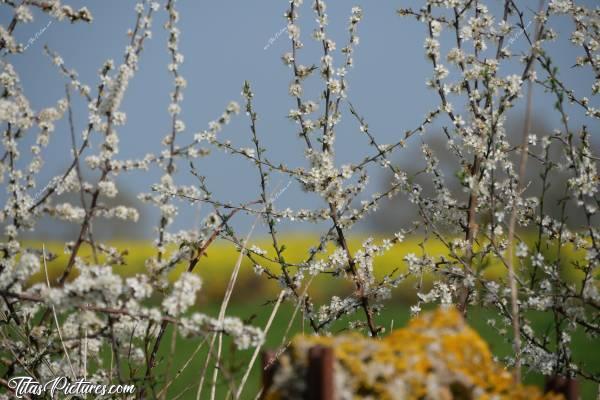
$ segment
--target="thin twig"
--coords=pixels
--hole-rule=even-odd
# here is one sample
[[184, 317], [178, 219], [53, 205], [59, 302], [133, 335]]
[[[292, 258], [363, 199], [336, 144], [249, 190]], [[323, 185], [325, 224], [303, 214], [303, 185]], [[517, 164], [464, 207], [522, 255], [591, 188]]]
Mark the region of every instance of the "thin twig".
[[[242, 392], [255, 362], [262, 348], [262, 345], [258, 345], [255, 349], [244, 375], [238, 388], [238, 390], [235, 396], [236, 400], [240, 398]], [[282, 290], [279, 295], [276, 303], [273, 309], [266, 325], [264, 329], [264, 335], [267, 335], [274, 319], [285, 296], [285, 292], [286, 291]]]
[[[60, 325], [56, 311], [55, 307], [52, 303], [51, 307], [59, 338], [64, 351], [65, 356], [68, 362], [73, 378], [74, 379], [78, 378], [76, 374], [62, 336]], [[47, 267], [45, 245], [42, 245], [43, 261], [44, 269], [46, 281], [48, 289], [50, 289], [50, 284]]]

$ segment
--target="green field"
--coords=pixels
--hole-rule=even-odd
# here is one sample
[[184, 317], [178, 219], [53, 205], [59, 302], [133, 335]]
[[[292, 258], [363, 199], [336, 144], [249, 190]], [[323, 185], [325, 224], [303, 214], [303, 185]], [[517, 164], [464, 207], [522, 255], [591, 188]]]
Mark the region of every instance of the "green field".
[[[199, 379], [207, 354], [208, 344], [205, 344], [192, 360], [187, 368], [171, 386], [167, 398], [172, 399], [185, 391], [181, 399], [195, 399]], [[469, 317], [470, 325], [477, 330], [488, 343], [494, 355], [500, 357], [510, 354], [510, 344], [485, 323], [492, 316], [489, 312], [479, 309], [471, 309]], [[253, 318], [252, 322], [258, 326], [264, 326], [271, 311], [271, 306], [263, 306], [263, 299], [249, 298], [244, 296], [244, 298], [234, 298], [228, 313], [247, 319]], [[591, 344], [579, 331], [573, 338], [573, 354], [575, 359], [583, 361], [595, 371], [600, 371], [600, 341]], [[281, 343], [293, 311], [291, 306], [285, 305], [280, 310], [270, 330], [265, 348], [278, 349]], [[403, 327], [410, 316], [407, 307], [399, 304], [390, 304], [378, 318], [378, 322], [387, 327]], [[233, 367], [230, 374], [240, 379], [244, 372], [253, 350], [230, 352], [230, 342], [225, 340], [224, 355], [229, 367]], [[201, 340], [179, 339], [177, 342], [171, 376], [186, 362]], [[260, 387], [260, 360], [258, 360], [244, 391], [243, 399], [253, 399]], [[551, 322], [551, 316], [539, 314], [530, 316], [534, 330], [545, 330]], [[583, 399], [595, 399], [598, 387], [595, 383], [580, 380]], [[543, 376], [531, 371], [525, 371], [525, 383], [543, 386]], [[165, 362], [170, 354], [170, 345], [171, 331], [169, 331], [163, 342], [160, 355]], [[217, 399], [224, 399], [229, 387], [224, 380], [220, 379], [218, 385]], [[200, 307], [200, 311], [206, 312], [215, 316], [218, 314], [218, 303]], [[300, 319], [296, 319], [291, 331], [299, 334], [303, 329]], [[210, 385], [205, 384], [201, 399], [209, 398]], [[340, 331], [343, 327], [343, 322], [334, 326], [333, 331]], [[158, 371], [163, 372], [167, 363], [161, 361]], [[212, 376], [211, 369], [206, 376]], [[308, 327], [305, 332], [309, 332]]]
[[[227, 314], [239, 317], [263, 328], [273, 307], [265, 302], [275, 299], [279, 291], [277, 283], [255, 275], [248, 260], [244, 260]], [[212, 246], [194, 271], [203, 278], [204, 284], [194, 310], [217, 316], [220, 303], [238, 254], [233, 245], [221, 241]], [[205, 345], [196, 355], [182, 374], [170, 386], [167, 398], [172, 399], [183, 393], [182, 399], [195, 399], [198, 384], [208, 345]], [[414, 299], [414, 289], [410, 283], [395, 290], [393, 303], [389, 303], [376, 321], [387, 328], [403, 326], [408, 319], [408, 306]], [[494, 355], [500, 357], [510, 354], [509, 335], [501, 336], [485, 323], [488, 319], [495, 316], [488, 311], [476, 308], [469, 313], [469, 322], [489, 343]], [[146, 242], [117, 242], [111, 244], [121, 249], [127, 248], [126, 264], [113, 267], [124, 277], [144, 272], [144, 260], [152, 255], [155, 249]], [[375, 274], [380, 277], [396, 269], [403, 272], [406, 268], [402, 259], [408, 253], [420, 254], [423, 250], [420, 246], [420, 240], [415, 239], [402, 243], [375, 261]], [[595, 373], [600, 373], [600, 339], [593, 343], [584, 337], [583, 332], [577, 332], [572, 339], [573, 358], [584, 363]], [[266, 348], [276, 349], [280, 346], [293, 310], [289, 304], [283, 304], [267, 337]], [[285, 256], [289, 262], [299, 262], [306, 256], [308, 248], [314, 246], [316, 238], [305, 236], [287, 236], [283, 241], [287, 248]], [[232, 352], [230, 342], [226, 339], [223, 353], [231, 374], [239, 380], [246, 368], [253, 350]], [[172, 363], [169, 369], [171, 378], [188, 359], [198, 344], [200, 340], [178, 339]], [[311, 286], [310, 295], [317, 301], [335, 294], [344, 292], [345, 288], [330, 278], [316, 280]], [[44, 243], [47, 249], [58, 256], [49, 266], [49, 274], [54, 277], [58, 276], [64, 267], [67, 257], [58, 243]], [[479, 266], [480, 272], [488, 278], [503, 279], [506, 273], [503, 265], [492, 260], [482, 260]], [[260, 380], [260, 360], [258, 360], [242, 397], [252, 399], [258, 391]], [[552, 322], [552, 316], [547, 313], [527, 314], [535, 331], [545, 331]], [[567, 280], [575, 280], [580, 272], [570, 269], [570, 262], [582, 255], [566, 247], [562, 252], [567, 255], [563, 267], [563, 272]], [[161, 347], [158, 371], [162, 372], [167, 368], [171, 345], [171, 331], [167, 331]], [[425, 243], [425, 251], [431, 255], [441, 255], [446, 253], [444, 246], [439, 242], [431, 240]], [[584, 399], [595, 399], [597, 384], [582, 381]], [[525, 382], [543, 385], [543, 378], [534, 372], [526, 371]], [[224, 380], [220, 379], [216, 399], [226, 398], [227, 386]], [[299, 315], [291, 328], [291, 335], [304, 331]], [[255, 244], [266, 250], [270, 250], [268, 240], [256, 240]], [[209, 398], [210, 378], [203, 388], [202, 399]], [[349, 243], [353, 249], [358, 249], [362, 240], [357, 237]], [[180, 265], [171, 273], [170, 278], [174, 280], [184, 267]], [[334, 333], [344, 328], [344, 320], [333, 326]], [[81, 256], [87, 258], [92, 257], [88, 249], [82, 249]], [[25, 245], [40, 249], [41, 242], [32, 242]], [[545, 247], [546, 257], [552, 257], [554, 249]], [[41, 272], [32, 278], [32, 282], [38, 281], [44, 277]], [[425, 283], [432, 278], [425, 276]], [[206, 376], [212, 376], [212, 369]]]

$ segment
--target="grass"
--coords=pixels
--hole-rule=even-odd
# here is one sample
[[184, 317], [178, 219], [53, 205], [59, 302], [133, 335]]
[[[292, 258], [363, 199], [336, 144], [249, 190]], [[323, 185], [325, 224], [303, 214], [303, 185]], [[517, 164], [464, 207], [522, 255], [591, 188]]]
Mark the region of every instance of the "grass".
[[[239, 317], [264, 328], [272, 307], [264, 302], [276, 298], [279, 289], [277, 283], [255, 275], [248, 259], [244, 260], [227, 314]], [[238, 254], [234, 246], [224, 241], [219, 241], [209, 248], [207, 256], [202, 259], [195, 270], [205, 282], [195, 309], [216, 317], [225, 289]], [[396, 270], [403, 271], [407, 269], [402, 260], [407, 253], [422, 254], [423, 251], [432, 256], [447, 254], [444, 245], [436, 240], [430, 240], [421, 245], [422, 239], [414, 238], [394, 247], [389, 252], [375, 260], [375, 273], [379, 278]], [[181, 399], [195, 399], [196, 392], [208, 345], [205, 345], [170, 387], [167, 398], [173, 399], [183, 392]], [[474, 308], [469, 315], [469, 323], [486, 339], [497, 358], [511, 354], [510, 335], [501, 336], [485, 323], [495, 315], [486, 310]], [[388, 305], [377, 319], [378, 323], [388, 328], [403, 326], [408, 319], [408, 306], [414, 299], [414, 290], [410, 283], [397, 289], [394, 295], [395, 302]], [[147, 242], [115, 242], [110, 245], [127, 250], [126, 265], [114, 266], [114, 270], [125, 277], [145, 272], [144, 261], [155, 253], [155, 248]], [[600, 341], [590, 342], [582, 332], [577, 332], [572, 339], [573, 358], [584, 362], [596, 373], [600, 372]], [[317, 237], [291, 235], [284, 238], [286, 260], [293, 263], [302, 261], [310, 247], [315, 245]], [[267, 339], [266, 348], [279, 348], [293, 310], [289, 304], [284, 304], [276, 318]], [[245, 370], [253, 350], [229, 352], [231, 342], [225, 339], [224, 356], [232, 373], [239, 381]], [[316, 279], [311, 286], [310, 294], [317, 302], [334, 294], [342, 294], [347, 288], [328, 277]], [[169, 371], [172, 376], [183, 366], [198, 345], [199, 340], [179, 339], [174, 354], [174, 362]], [[46, 248], [59, 256], [48, 265], [50, 277], [57, 277], [64, 268], [67, 258], [62, 249], [62, 244], [46, 242]], [[479, 260], [479, 272], [487, 278], [502, 279], [506, 274], [505, 267], [497, 260]], [[575, 282], [580, 272], [572, 268], [572, 263], [583, 255], [568, 247], [561, 250], [566, 257], [563, 263], [563, 273], [567, 280]], [[242, 397], [253, 399], [260, 385], [260, 362], [257, 362]], [[547, 313], [527, 314], [535, 331], [545, 331], [552, 322], [552, 315]], [[162, 374], [167, 366], [166, 361], [170, 352], [172, 332], [168, 329], [160, 350], [158, 373]], [[594, 398], [598, 387], [593, 382], [582, 382], [583, 399]], [[525, 373], [525, 382], [542, 385], [542, 376], [532, 371]], [[298, 317], [292, 326], [291, 334], [309, 332], [309, 328], [304, 329]], [[225, 381], [220, 379], [216, 399], [224, 399], [227, 392]], [[201, 399], [209, 398], [211, 369], [209, 370]], [[551, 259], [557, 250], [549, 245], [541, 249], [547, 259]], [[270, 242], [265, 239], [250, 243], [270, 251]], [[350, 242], [351, 249], [358, 249], [362, 238], [352, 238]], [[179, 265], [169, 276], [173, 281], [185, 266]], [[334, 333], [344, 328], [344, 320], [333, 326]], [[41, 248], [41, 242], [30, 242], [25, 245], [34, 248]], [[82, 257], [91, 258], [90, 249], [82, 249]], [[33, 277], [31, 282], [40, 281], [44, 276], [40, 273]], [[535, 238], [528, 235], [525, 240], [531, 244]], [[430, 276], [424, 276], [425, 285], [432, 280]], [[104, 360], [109, 363], [110, 357], [107, 353]], [[274, 267], [265, 262], [264, 266]]]
[[[172, 399], [184, 392], [182, 399], [195, 399], [199, 379], [207, 354], [207, 343], [191, 361], [188, 367], [171, 386], [167, 398]], [[469, 323], [488, 343], [494, 355], [500, 358], [509, 355], [511, 351], [510, 338], [501, 336], [485, 323], [488, 319], [494, 317], [489, 311], [474, 308], [470, 311]], [[254, 325], [265, 326], [272, 307], [263, 305], [262, 299], [234, 298], [228, 312], [252, 321]], [[596, 371], [600, 370], [600, 342], [590, 343], [580, 331], [573, 336], [573, 354], [576, 359], [584, 362]], [[283, 305], [272, 326], [265, 347], [269, 349], [279, 349], [291, 315], [293, 311], [291, 305]], [[404, 326], [409, 318], [408, 306], [389, 304], [378, 318], [378, 322], [390, 329], [391, 325], [395, 328]], [[233, 376], [239, 381], [245, 370], [253, 350], [228, 352], [230, 342], [226, 340], [224, 355]], [[171, 369], [171, 376], [186, 362], [201, 340], [181, 339], [177, 343], [174, 355], [174, 365]], [[244, 391], [243, 399], [253, 399], [260, 387], [260, 362], [257, 362]], [[534, 330], [545, 330], [551, 322], [551, 315], [540, 313], [528, 315]], [[580, 380], [582, 392], [582, 399], [594, 399], [598, 387], [594, 382]], [[543, 377], [534, 371], [525, 371], [524, 382], [543, 387]], [[172, 331], [168, 330], [159, 355], [159, 360], [165, 361], [170, 352], [170, 340]], [[228, 391], [228, 387], [224, 379], [220, 379], [218, 383], [216, 399], [224, 399]], [[298, 317], [292, 326], [292, 334], [311, 331], [308, 326], [304, 329]], [[219, 303], [205, 305], [201, 310], [214, 316], [218, 314]], [[210, 398], [210, 380], [204, 386], [201, 399]], [[344, 320], [333, 325], [333, 332], [341, 332], [344, 326]], [[160, 362], [158, 371], [163, 374], [166, 362]], [[212, 369], [207, 373], [207, 377], [212, 376]]]

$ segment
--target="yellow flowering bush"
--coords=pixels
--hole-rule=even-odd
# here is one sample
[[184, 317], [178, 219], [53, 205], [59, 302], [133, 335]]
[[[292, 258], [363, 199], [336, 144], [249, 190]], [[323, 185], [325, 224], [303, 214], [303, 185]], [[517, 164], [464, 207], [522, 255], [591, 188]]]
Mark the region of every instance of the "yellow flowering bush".
[[333, 349], [335, 357], [334, 374], [336, 398], [341, 399], [506, 399], [562, 399], [556, 394], [543, 394], [536, 386], [514, 385], [511, 373], [494, 360], [487, 344], [475, 331], [467, 325], [459, 312], [453, 307], [444, 307], [412, 319], [405, 328], [395, 330], [389, 335], [379, 340], [362, 336], [355, 333], [336, 336], [297, 336], [286, 351], [279, 359], [273, 382], [267, 393], [266, 399], [301, 399], [306, 388], [305, 380], [308, 350], [315, 345], [327, 346]]

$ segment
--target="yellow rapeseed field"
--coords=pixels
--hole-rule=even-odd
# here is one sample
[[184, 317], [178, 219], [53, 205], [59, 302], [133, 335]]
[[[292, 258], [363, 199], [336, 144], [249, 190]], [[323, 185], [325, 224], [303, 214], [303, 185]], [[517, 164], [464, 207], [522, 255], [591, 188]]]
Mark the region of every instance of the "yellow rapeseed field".
[[[223, 239], [213, 243], [196, 267], [194, 272], [201, 276], [204, 282], [201, 299], [221, 299], [239, 253], [233, 244]], [[430, 256], [448, 255], [448, 251], [443, 243], [435, 239], [424, 241], [419, 237], [414, 237], [394, 246], [391, 250], [375, 259], [375, 275], [380, 278], [391, 273], [395, 270], [399, 273], [406, 271], [406, 265], [403, 259], [409, 252], [420, 256], [424, 251]], [[113, 266], [114, 270], [123, 276], [131, 276], [145, 271], [144, 262], [157, 251], [150, 241], [115, 241], [108, 243], [121, 251], [126, 251], [123, 258], [126, 264]], [[278, 290], [277, 283], [255, 275], [250, 260], [244, 258], [235, 291], [248, 291], [255, 295], [275, 295]], [[310, 234], [285, 236], [282, 242], [286, 248], [284, 255], [287, 262], [300, 264], [307, 256], [308, 250], [317, 243], [318, 238]], [[24, 242], [25, 246], [41, 250], [43, 244], [49, 252], [57, 256], [47, 264], [51, 280], [61, 274], [68, 259], [60, 242]], [[506, 275], [506, 268], [498, 258], [490, 258], [477, 261], [477, 270], [485, 279], [503, 279]], [[569, 281], [576, 281], [581, 272], [575, 268], [574, 263], [585, 255], [569, 247], [562, 249], [562, 272]], [[331, 295], [331, 278], [318, 277], [311, 286], [311, 294], [313, 298], [319, 298], [325, 289]], [[248, 245], [255, 245], [266, 251], [271, 258], [274, 252], [267, 237], [258, 239]], [[413, 280], [400, 287], [403, 292], [399, 298], [406, 299], [414, 295]], [[554, 259], [557, 249], [551, 245], [544, 245], [541, 250], [546, 259]], [[174, 268], [168, 275], [172, 281], [187, 267], [183, 263]], [[365, 237], [355, 236], [349, 242], [352, 251], [359, 248]], [[45, 277], [41, 270], [31, 278], [30, 283], [39, 282]], [[90, 248], [83, 248], [79, 255], [84, 258], [91, 258]], [[431, 283], [432, 277], [424, 274], [422, 280], [425, 287]], [[277, 272], [278, 266], [267, 263], [261, 264]], [[535, 237], [526, 237], [527, 242], [533, 243]], [[336, 286], [336, 290], [343, 292], [344, 288]], [[74, 269], [71, 279], [78, 274]], [[329, 246], [328, 253], [332, 250], [334, 246]]]

